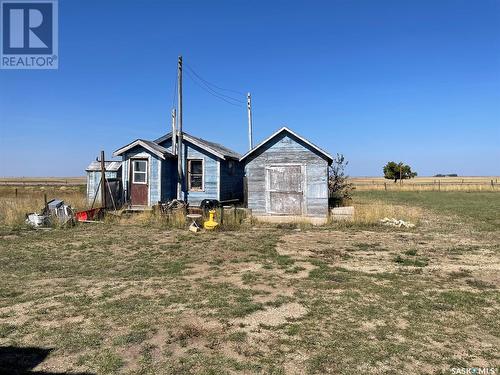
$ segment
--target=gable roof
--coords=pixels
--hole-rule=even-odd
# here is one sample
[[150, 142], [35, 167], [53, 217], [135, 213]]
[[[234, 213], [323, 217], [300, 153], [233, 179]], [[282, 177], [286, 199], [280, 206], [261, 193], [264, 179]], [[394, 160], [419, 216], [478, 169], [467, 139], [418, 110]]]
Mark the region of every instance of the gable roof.
[[286, 132], [301, 140], [303, 142], [322, 155], [326, 160], [327, 158], [329, 165], [333, 161], [333, 157], [331, 155], [301, 136], [286, 127], [283, 127], [277, 131], [256, 146], [250, 150], [240, 158], [240, 162], [246, 158], [260, 148], [265, 144], [283, 132]]
[[113, 156], [118, 156], [131, 149], [137, 146], [141, 146], [159, 157], [165, 160], [165, 156], [172, 156], [169, 150], [163, 147], [156, 143], [142, 139], [138, 139], [117, 150], [113, 154]]
[[[213, 142], [208, 141], [191, 135], [183, 131], [183, 139], [191, 143], [224, 160], [228, 158], [239, 160], [241, 156], [240, 154], [220, 144]], [[172, 137], [172, 132], [170, 132], [154, 141], [157, 145], [158, 144], [167, 140]]]

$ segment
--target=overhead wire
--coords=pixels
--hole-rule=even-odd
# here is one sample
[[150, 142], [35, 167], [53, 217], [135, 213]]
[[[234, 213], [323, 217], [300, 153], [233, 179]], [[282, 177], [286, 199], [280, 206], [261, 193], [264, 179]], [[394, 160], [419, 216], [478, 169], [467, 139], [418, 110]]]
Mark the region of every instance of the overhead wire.
[[[221, 93], [217, 92], [208, 86], [206, 84], [205, 86], [198, 81], [194, 77], [188, 69], [184, 71], [188, 74], [187, 75], [194, 83], [207, 92], [221, 100], [231, 105], [239, 107], [244, 107], [241, 105], [245, 103], [245, 102], [241, 100], [225, 95]], [[242, 104], [237, 104], [240, 103]]]
[[233, 97], [233, 96], [228, 95], [216, 90], [221, 90], [233, 92], [239, 94], [244, 95], [243, 93], [238, 91], [229, 89], [223, 88], [212, 83], [203, 78], [200, 74], [196, 73], [193, 68], [186, 64], [187, 69], [186, 71], [188, 74], [191, 73], [190, 78], [199, 86], [206, 91], [220, 99], [227, 102], [229, 100], [234, 106], [234, 102], [242, 104], [246, 103], [244, 100]]
[[198, 78], [207, 85], [210, 86], [214, 87], [216, 89], [224, 91], [231, 92], [235, 93], [239, 95], [246, 95], [243, 92], [231, 89], [224, 88], [214, 84], [210, 82], [205, 79], [192, 68], [188, 63], [184, 63], [189, 70]]

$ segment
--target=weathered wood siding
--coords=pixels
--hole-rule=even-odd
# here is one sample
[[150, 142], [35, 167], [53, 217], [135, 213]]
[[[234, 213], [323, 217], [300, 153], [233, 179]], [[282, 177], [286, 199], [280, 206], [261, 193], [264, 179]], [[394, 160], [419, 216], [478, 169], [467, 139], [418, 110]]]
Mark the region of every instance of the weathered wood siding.
[[247, 179], [248, 195], [248, 207], [257, 215], [267, 215], [266, 206], [266, 167], [292, 164], [301, 165], [303, 170], [304, 186], [302, 215], [316, 217], [326, 217], [328, 213], [328, 161], [316, 151], [299, 139], [288, 133], [283, 133], [272, 139], [245, 160], [245, 174]]
[[126, 201], [130, 201], [129, 183], [130, 175], [130, 158], [144, 158], [149, 160], [148, 167], [148, 204], [149, 206], [157, 204], [161, 199], [161, 180], [162, 164], [163, 160], [156, 155], [150, 152], [142, 147], [138, 146], [131, 149], [124, 153], [122, 157], [123, 162], [122, 167], [122, 177], [124, 193], [124, 197]]
[[[99, 183], [101, 178], [101, 171], [87, 171], [87, 200], [90, 204], [94, 201], [94, 197], [97, 195], [94, 206], [96, 204], [99, 205], [101, 200], [100, 191], [100, 187]], [[112, 171], [110, 172], [105, 172], [106, 178], [118, 178], [118, 172]]]

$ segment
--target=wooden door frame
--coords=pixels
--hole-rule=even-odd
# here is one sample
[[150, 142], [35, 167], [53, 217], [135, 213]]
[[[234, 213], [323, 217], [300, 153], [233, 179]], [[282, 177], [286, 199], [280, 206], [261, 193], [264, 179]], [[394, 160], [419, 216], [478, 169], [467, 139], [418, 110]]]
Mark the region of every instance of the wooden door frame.
[[302, 193], [303, 197], [302, 201], [301, 214], [302, 216], [307, 214], [307, 201], [306, 197], [307, 189], [307, 171], [306, 164], [302, 163], [273, 163], [265, 166], [265, 204], [266, 214], [274, 215], [291, 216], [295, 216], [280, 213], [272, 212], [270, 209], [270, 192], [269, 183], [270, 185], [269, 176], [269, 170], [275, 168], [279, 167], [294, 166], [300, 166], [302, 178], [301, 182], [302, 186]]
[[147, 163], [147, 176], [145, 185], [147, 185], [147, 199], [146, 206], [150, 206], [150, 190], [151, 188], [150, 183], [151, 161], [149, 156], [135, 156], [130, 158], [129, 159], [129, 177], [128, 186], [130, 198], [130, 203], [132, 206], [132, 189], [131, 187], [133, 183], [133, 161], [138, 160], [146, 161]]
[[[205, 157], [195, 157], [194, 156], [186, 158], [186, 171], [185, 176], [186, 190], [188, 193], [204, 193], [206, 189], [205, 186], [205, 177], [206, 179], [205, 170]], [[190, 190], [190, 180], [189, 182], [190, 174], [189, 168], [190, 166], [190, 161], [194, 161], [201, 161], [202, 163], [202, 189], [200, 190]]]

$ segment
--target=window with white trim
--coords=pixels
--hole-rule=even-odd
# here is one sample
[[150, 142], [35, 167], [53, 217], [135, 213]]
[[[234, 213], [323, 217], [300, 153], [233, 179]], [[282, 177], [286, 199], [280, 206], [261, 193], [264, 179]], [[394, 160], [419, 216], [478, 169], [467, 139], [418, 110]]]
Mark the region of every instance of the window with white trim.
[[133, 165], [132, 182], [138, 184], [147, 184], [147, 161], [145, 160], [134, 160], [132, 161]]
[[203, 159], [188, 159], [188, 187], [189, 191], [204, 191], [204, 176]]

